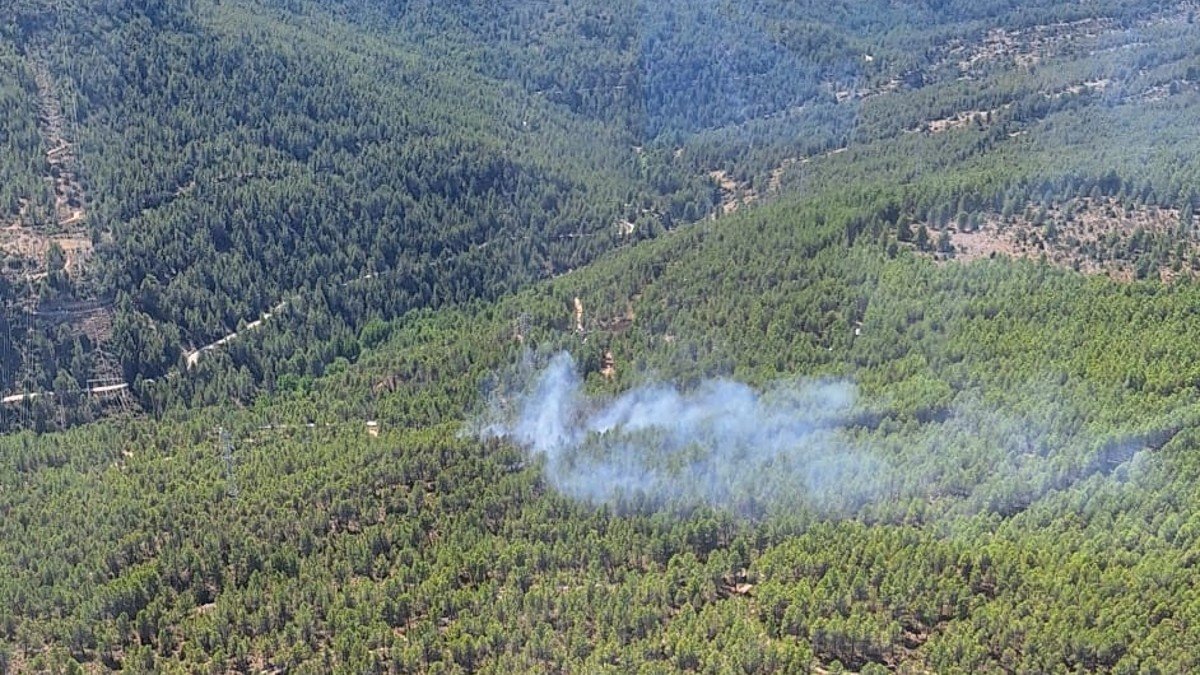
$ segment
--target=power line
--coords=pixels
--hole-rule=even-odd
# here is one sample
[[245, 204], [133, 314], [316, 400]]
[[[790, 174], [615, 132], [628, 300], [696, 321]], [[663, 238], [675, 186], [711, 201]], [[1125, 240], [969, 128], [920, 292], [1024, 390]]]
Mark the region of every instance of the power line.
[[228, 431], [223, 427], [218, 427], [219, 448], [221, 453], [221, 458], [224, 466], [226, 485], [226, 493], [229, 498], [234, 499], [238, 496], [239, 492], [238, 486], [236, 482], [234, 448], [232, 438]]

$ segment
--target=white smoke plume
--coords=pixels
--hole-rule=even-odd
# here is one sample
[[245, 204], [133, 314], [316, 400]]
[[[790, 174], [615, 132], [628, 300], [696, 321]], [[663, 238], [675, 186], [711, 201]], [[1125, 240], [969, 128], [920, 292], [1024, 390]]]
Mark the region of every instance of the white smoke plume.
[[543, 458], [548, 481], [563, 493], [588, 502], [651, 508], [706, 505], [756, 513], [768, 508], [805, 506], [826, 514], [849, 511], [880, 495], [889, 473], [884, 462], [853, 443], [844, 425], [856, 410], [856, 389], [848, 382], [819, 380], [779, 383], [761, 392], [733, 380], [709, 380], [686, 392], [668, 384], [647, 384], [609, 400], [586, 396], [572, 356], [560, 352], [496, 421], [484, 426], [483, 435], [503, 437], [525, 448], [532, 456]]

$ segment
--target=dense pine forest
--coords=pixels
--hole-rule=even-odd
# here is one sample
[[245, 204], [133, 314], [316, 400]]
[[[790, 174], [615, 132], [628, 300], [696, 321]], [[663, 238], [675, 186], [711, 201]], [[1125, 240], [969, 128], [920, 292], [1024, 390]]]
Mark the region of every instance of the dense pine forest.
[[1200, 604], [1193, 573], [1200, 550], [1200, 233], [1200, 34], [1194, 2], [702, 2], [275, 0], [11, 0], [0, 36], [0, 672], [56, 672], [1190, 672], [1199, 668]]

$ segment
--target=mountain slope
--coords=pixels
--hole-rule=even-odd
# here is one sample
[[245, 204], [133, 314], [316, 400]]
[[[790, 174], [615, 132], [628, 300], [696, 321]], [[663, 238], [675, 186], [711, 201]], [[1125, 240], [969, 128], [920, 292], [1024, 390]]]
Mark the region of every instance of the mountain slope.
[[[909, 21], [881, 2], [790, 6], [657, 3], [651, 9], [677, 18], [659, 49], [696, 56], [727, 21], [739, 21], [736, 57], [637, 74], [645, 102], [539, 93], [551, 64], [572, 64], [565, 90], [616, 73], [640, 53], [636, 8], [553, 4], [549, 15], [526, 3], [224, 2], [114, 10], [112, 39], [139, 45], [129, 54], [97, 51], [80, 134], [100, 270], [70, 281], [70, 293], [120, 296], [114, 330], [144, 411], [52, 432], [0, 436], [0, 665], [15, 670], [294, 670], [300, 672], [1186, 672], [1197, 669], [1194, 583], [1199, 362], [1196, 209], [1197, 46], [1190, 4], [1029, 5], [930, 3]], [[730, 72], [795, 62], [745, 36], [783, 29], [821, 92], [804, 101], [773, 75], [723, 90]], [[4, 81], [12, 110], [26, 110], [38, 87], [17, 51]], [[37, 127], [6, 120], [18, 154], [37, 150]], [[242, 327], [240, 336], [203, 353], [189, 369], [181, 351]], [[45, 165], [5, 159], [17, 185], [36, 182]], [[31, 11], [13, 23], [27, 40], [55, 25]], [[686, 104], [684, 71], [710, 74]], [[73, 340], [66, 328], [38, 344], [50, 353]], [[874, 29], [869, 62], [853, 30]], [[757, 98], [740, 112], [719, 91]]]
[[[845, 248], [837, 221], [802, 231], [788, 225], [831, 212], [826, 205], [779, 205], [644, 245], [493, 306], [412, 317], [358, 364], [298, 392], [242, 412], [219, 409], [6, 441], [6, 528], [4, 538], [6, 618], [22, 664], [47, 665], [71, 658], [154, 669], [215, 663], [254, 668], [328, 664], [349, 671], [391, 664], [404, 669], [617, 669], [655, 661], [666, 667], [803, 668], [815, 663], [945, 670], [1011, 667], [1049, 670], [1159, 664], [1168, 669], [1189, 667], [1187, 626], [1167, 629], [1149, 597], [1187, 607], [1191, 476], [1195, 396], [1189, 371], [1157, 367], [1166, 348], [1180, 364], [1197, 360], [1175, 335], [1194, 332], [1195, 287], [1132, 286], [1029, 263], [938, 266], [907, 251], [892, 260], [874, 243]], [[759, 386], [797, 374], [851, 376], [877, 420], [862, 416], [845, 431], [887, 464], [889, 491], [837, 517], [790, 499], [763, 502], [759, 514], [683, 502], [647, 509], [622, 500], [598, 508], [559, 493], [543, 459], [506, 444], [463, 438], [456, 420], [480, 402], [480, 383], [527, 348], [541, 354], [571, 348], [596, 392], [623, 389], [654, 372], [677, 383], [724, 372]], [[1152, 583], [1142, 595], [1068, 595], [1073, 577], [1092, 579], [1097, 589]], [[213, 428], [231, 429], [236, 463], [226, 475]], [[611, 350], [621, 382], [608, 382], [598, 371], [598, 351]], [[51, 552], [78, 527], [88, 531], [70, 557]], [[573, 303], [582, 301], [587, 342], [574, 332]], [[65, 601], [69, 620], [49, 622], [50, 607]], [[513, 337], [514, 320], [527, 316], [522, 342]], [[615, 323], [632, 300], [632, 324]], [[382, 435], [368, 434], [367, 419], [380, 421]]]
[[[477, 71], [452, 37], [420, 44], [404, 34], [368, 39], [333, 21], [306, 23], [254, 3], [191, 3], [108, 12], [109, 25], [92, 26], [83, 18], [98, 8], [68, 3], [18, 37], [17, 48], [57, 77], [53, 85], [71, 112], [88, 207], [87, 228], [97, 246], [87, 274], [41, 292], [42, 306], [95, 296], [115, 303], [115, 334], [108, 348], [120, 359], [125, 380], [159, 377], [181, 363], [181, 352], [212, 342], [294, 294], [322, 294], [332, 306], [309, 319], [324, 333], [351, 335], [371, 316], [391, 317], [416, 307], [494, 295], [579, 263], [623, 240], [619, 222], [649, 211], [661, 228], [708, 211], [712, 191], [706, 181], [667, 173], [657, 185], [648, 184], [626, 134], [603, 124], [576, 119]], [[33, 379], [48, 389], [64, 362], [31, 363]], [[318, 372], [329, 360], [310, 342], [312, 367]]]

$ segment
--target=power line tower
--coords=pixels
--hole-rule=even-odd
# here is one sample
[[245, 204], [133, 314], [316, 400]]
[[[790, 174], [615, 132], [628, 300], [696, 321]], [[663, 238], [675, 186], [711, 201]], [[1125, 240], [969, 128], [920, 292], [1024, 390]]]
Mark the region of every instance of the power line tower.
[[516, 375], [520, 384], [517, 386], [523, 386], [530, 378], [534, 369], [534, 344], [531, 334], [531, 318], [528, 312], [521, 312], [516, 320], [517, 341], [521, 346]]
[[26, 314], [22, 316], [24, 327], [23, 334], [20, 338], [20, 363], [17, 377], [14, 379], [17, 385], [17, 391], [28, 396], [21, 402], [20, 413], [22, 424], [25, 428], [33, 428], [35, 414], [32, 399], [28, 398], [29, 393], [36, 390], [36, 383], [33, 376], [33, 344], [34, 334], [33, 317]]
[[232, 499], [237, 497], [239, 492], [236, 480], [235, 468], [234, 445], [230, 434], [223, 426], [218, 428], [219, 447], [225, 472], [226, 488], [227, 496]]
[[[4, 326], [7, 339], [3, 346], [3, 351], [0, 356], [3, 361], [3, 373], [4, 391], [15, 390], [19, 387], [22, 372], [24, 348], [24, 336], [21, 336], [20, 344], [14, 336], [14, 324], [19, 314], [6, 303], [4, 307]], [[6, 430], [16, 421], [20, 418], [20, 406], [3, 406], [4, 410], [0, 411], [0, 430]]]

